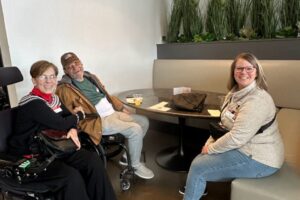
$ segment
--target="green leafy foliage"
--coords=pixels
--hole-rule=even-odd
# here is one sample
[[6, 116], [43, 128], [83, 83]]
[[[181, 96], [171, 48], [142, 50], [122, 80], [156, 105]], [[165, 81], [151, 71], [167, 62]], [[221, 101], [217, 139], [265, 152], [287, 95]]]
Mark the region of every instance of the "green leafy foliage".
[[228, 33], [229, 33], [228, 37], [230, 37], [232, 34], [236, 36], [239, 36], [240, 30], [245, 26], [247, 17], [249, 14], [250, 7], [251, 1], [239, 0], [226, 0], [225, 3], [225, 14], [227, 21]]
[[274, 38], [276, 34], [276, 29], [279, 21], [277, 16], [276, 14], [278, 11], [278, 5], [277, 1], [273, 0], [252, 0], [251, 17], [252, 27], [256, 34], [259, 38]]
[[183, 31], [185, 36], [188, 40], [192, 40], [194, 35], [199, 34], [202, 32], [202, 24], [201, 15], [198, 4], [199, 3], [194, 0], [184, 0], [183, 3], [183, 15], [182, 19]]
[[[172, 9], [167, 35], [165, 38], [167, 42], [196, 42], [222, 40], [257, 39], [268, 38], [277, 38], [296, 37], [300, 37], [300, 0], [205, 0], [207, 4], [202, 0], [173, 0]], [[208, 6], [205, 9], [202, 5]], [[297, 26], [298, 21], [299, 25]]]
[[168, 26], [167, 39], [166, 37], [167, 42], [176, 42], [179, 34], [182, 17], [183, 12], [182, 7], [182, 0], [174, 0], [173, 3], [172, 8], [170, 21]]
[[285, 0], [283, 1], [282, 2], [280, 15], [281, 25], [283, 27], [293, 27], [295, 28], [298, 21], [299, 20], [300, 20], [299, 16], [300, 14], [300, 0]]
[[219, 40], [225, 39], [227, 32], [228, 29], [227, 24], [227, 20], [225, 16], [225, 7], [226, 5], [225, 0], [210, 0], [208, 4], [207, 12], [206, 27], [206, 31], [215, 35], [218, 41]]
[[297, 36], [298, 32], [296, 28], [291, 27], [293, 26], [288, 26], [286, 27], [285, 27], [281, 29], [276, 33], [276, 37], [279, 38], [284, 38], [293, 37]]
[[[199, 4], [198, 6], [199, 1], [195, 0], [174, 0], [173, 3], [170, 22], [168, 26], [167, 41], [169, 42], [180, 41], [184, 40], [185, 41], [192, 41], [194, 35], [199, 34], [201, 33], [203, 28], [201, 14], [199, 8]], [[183, 30], [183, 35], [185, 36], [180, 35], [180, 28], [182, 24]]]

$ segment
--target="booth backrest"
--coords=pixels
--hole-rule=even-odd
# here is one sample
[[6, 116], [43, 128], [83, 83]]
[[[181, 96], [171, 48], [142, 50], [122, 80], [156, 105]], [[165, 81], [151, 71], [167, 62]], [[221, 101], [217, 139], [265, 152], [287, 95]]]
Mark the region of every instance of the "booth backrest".
[[[154, 61], [153, 72], [153, 88], [170, 88], [184, 86], [197, 90], [209, 91], [227, 93], [227, 84], [230, 72], [230, 66], [233, 60], [169, 60], [159, 59]], [[260, 63], [262, 64], [267, 80], [270, 94], [271, 94], [275, 102], [276, 106], [287, 108], [300, 109], [300, 92], [299, 88], [300, 84], [300, 78], [297, 77], [300, 75], [300, 60], [261, 60]]]
[[285, 150], [285, 160], [288, 165], [293, 167], [299, 174], [300, 176], [300, 122], [300, 110], [295, 109], [291, 109], [281, 108], [277, 115], [277, 119], [279, 126], [280, 132], [282, 136], [284, 144]]
[[170, 88], [184, 86], [197, 90], [227, 93], [227, 88], [226, 86], [230, 71], [231, 60], [155, 60], [153, 70], [153, 88]]

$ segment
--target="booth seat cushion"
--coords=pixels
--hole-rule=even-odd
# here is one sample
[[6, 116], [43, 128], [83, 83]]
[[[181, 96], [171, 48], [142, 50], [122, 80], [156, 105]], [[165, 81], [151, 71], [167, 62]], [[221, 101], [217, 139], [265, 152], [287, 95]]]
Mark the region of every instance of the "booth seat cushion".
[[237, 179], [232, 182], [231, 187], [231, 200], [300, 200], [300, 178], [298, 174], [289, 166], [286, 163], [279, 171], [271, 176], [263, 178], [257, 179]]

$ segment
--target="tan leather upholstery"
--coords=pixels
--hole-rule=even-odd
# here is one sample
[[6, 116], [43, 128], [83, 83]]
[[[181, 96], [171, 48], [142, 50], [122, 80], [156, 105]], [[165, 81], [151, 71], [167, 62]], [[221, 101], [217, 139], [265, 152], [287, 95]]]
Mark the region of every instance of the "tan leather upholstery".
[[284, 60], [286, 61], [278, 60], [262, 60], [261, 63], [265, 72], [267, 80], [269, 87], [269, 91], [278, 107], [291, 108], [300, 109], [300, 77], [299, 79], [300, 73], [300, 60]]
[[[279, 125], [280, 132], [282, 136], [284, 142], [285, 148], [285, 162], [290, 166], [294, 168], [299, 174], [300, 176], [300, 110], [291, 109], [287, 109], [283, 108], [278, 112], [277, 117], [277, 118]], [[299, 189], [300, 191], [300, 186]], [[300, 195], [299, 198], [300, 200]]]
[[279, 171], [279, 172], [269, 177], [262, 178], [258, 179], [237, 179], [232, 182], [231, 189], [231, 200], [293, 200], [300, 199], [300, 122], [300, 110], [290, 109], [286, 109], [284, 108], [279, 111], [277, 115], [277, 119], [279, 124], [279, 128], [283, 139], [285, 147], [285, 163], [283, 167]]
[[300, 196], [300, 181], [299, 177], [288, 165], [284, 165], [280, 171], [269, 177], [257, 179], [237, 179], [232, 182], [231, 187], [231, 200], [299, 200]]
[[231, 60], [154, 60], [153, 77], [153, 88], [170, 88], [183, 86], [190, 87], [196, 90], [211, 91], [216, 92], [227, 93], [227, 84], [229, 76]]
[[[153, 72], [153, 88], [170, 88], [182, 86], [190, 87], [193, 89], [226, 93], [228, 93], [227, 86], [232, 60], [167, 60], [159, 59], [154, 61]], [[299, 90], [300, 82], [300, 60], [260, 60], [267, 78], [267, 80], [269, 87], [269, 91], [278, 107], [293, 108], [300, 109], [300, 88]]]

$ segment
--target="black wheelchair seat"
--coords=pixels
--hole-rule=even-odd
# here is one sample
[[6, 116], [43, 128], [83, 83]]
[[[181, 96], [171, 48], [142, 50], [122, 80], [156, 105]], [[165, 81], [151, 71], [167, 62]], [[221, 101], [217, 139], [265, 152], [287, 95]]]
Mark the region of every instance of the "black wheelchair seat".
[[[10, 108], [10, 106], [3, 109], [5, 110], [0, 110], [0, 177], [0, 191], [2, 195], [3, 199], [11, 199], [16, 196], [19, 199], [53, 199], [49, 194], [52, 192], [48, 188], [42, 185], [37, 182], [26, 182], [30, 179], [39, 174], [38, 173], [43, 171], [47, 166], [49, 161], [47, 161], [41, 165], [37, 166], [38, 163], [33, 160], [29, 159], [17, 158], [13, 156], [9, 156], [7, 149], [7, 140], [13, 132], [13, 124], [16, 114], [17, 108]], [[23, 77], [21, 73], [17, 67], [5, 67], [0, 69], [0, 87], [4, 87], [8, 85], [22, 81]], [[28, 162], [32, 163], [31, 164], [31, 168], [27, 168]]]

